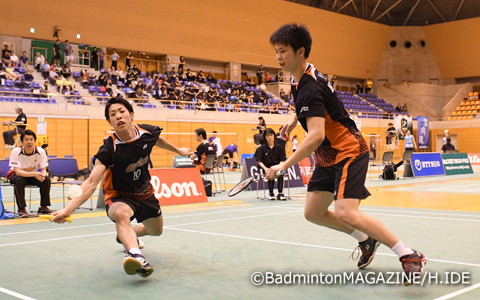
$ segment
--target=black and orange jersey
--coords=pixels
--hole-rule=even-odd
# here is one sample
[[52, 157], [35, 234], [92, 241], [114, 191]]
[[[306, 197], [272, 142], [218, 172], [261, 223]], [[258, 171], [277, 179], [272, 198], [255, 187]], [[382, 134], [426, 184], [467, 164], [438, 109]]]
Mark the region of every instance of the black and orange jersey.
[[150, 182], [151, 177], [148, 170], [148, 164], [152, 150], [159, 138], [162, 128], [146, 124], [133, 125], [137, 133], [134, 139], [127, 141], [123, 141], [114, 133], [106, 139], [95, 156], [99, 161], [107, 167], [104, 177], [103, 189], [104, 191], [106, 204], [110, 204], [110, 199], [119, 196], [124, 196], [136, 200], [142, 200], [147, 199], [153, 195], [153, 188]]
[[318, 164], [323, 167], [329, 167], [339, 162], [348, 157], [356, 157], [369, 151], [368, 147], [360, 132], [357, 128], [354, 121], [350, 118], [342, 103], [337, 97], [333, 88], [324, 75], [317, 70], [312, 64], [308, 64], [305, 72], [298, 83], [292, 82], [292, 93], [295, 101], [296, 111], [296, 115], [304, 130], [308, 132], [307, 123], [307, 117], [320, 117], [325, 118], [325, 138], [323, 142], [315, 152]]

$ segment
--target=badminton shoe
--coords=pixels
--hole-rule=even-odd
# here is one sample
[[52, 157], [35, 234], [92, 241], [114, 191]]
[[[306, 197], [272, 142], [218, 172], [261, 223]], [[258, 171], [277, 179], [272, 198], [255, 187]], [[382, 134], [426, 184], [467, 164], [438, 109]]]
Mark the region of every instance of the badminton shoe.
[[281, 193], [277, 195], [277, 200], [285, 201], [288, 199], [284, 196], [285, 195]]
[[268, 198], [266, 199], [271, 200], [276, 200], [275, 196], [273, 195], [275, 194], [269, 194]]
[[51, 214], [51, 210], [46, 206], [41, 206], [40, 208], [39, 206], [38, 213], [39, 214]]
[[402, 267], [404, 271], [404, 286], [408, 286], [412, 284], [415, 278], [419, 278], [424, 271], [424, 267], [427, 262], [427, 257], [423, 254], [413, 249], [414, 253], [400, 257], [400, 262], [402, 263]]
[[146, 260], [143, 255], [139, 254], [133, 254], [127, 251], [124, 252], [128, 255], [126, 256], [123, 262], [123, 266], [125, 271], [128, 275], [133, 275], [137, 274], [143, 277], [147, 277], [153, 273], [154, 269]]
[[375, 255], [376, 250], [380, 244], [378, 241], [370, 237], [368, 239], [362, 242], [359, 242], [359, 246], [356, 248], [361, 251], [361, 255], [358, 261], [358, 267], [359, 269], [363, 269], [369, 265], [373, 259]]

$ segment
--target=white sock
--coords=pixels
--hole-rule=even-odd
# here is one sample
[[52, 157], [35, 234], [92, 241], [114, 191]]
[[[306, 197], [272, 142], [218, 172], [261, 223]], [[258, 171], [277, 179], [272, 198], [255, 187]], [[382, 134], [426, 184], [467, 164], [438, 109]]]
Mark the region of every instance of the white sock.
[[369, 236], [366, 234], [356, 229], [354, 229], [354, 231], [349, 235], [351, 236], [356, 239], [357, 239], [358, 242], [363, 242], [367, 240]]
[[139, 248], [132, 248], [128, 251], [132, 254], [140, 254], [140, 255], [142, 254]]
[[391, 248], [397, 255], [399, 257], [405, 256], [406, 255], [413, 254], [414, 252], [413, 250], [405, 246], [405, 244], [401, 241], [399, 241], [396, 245]]

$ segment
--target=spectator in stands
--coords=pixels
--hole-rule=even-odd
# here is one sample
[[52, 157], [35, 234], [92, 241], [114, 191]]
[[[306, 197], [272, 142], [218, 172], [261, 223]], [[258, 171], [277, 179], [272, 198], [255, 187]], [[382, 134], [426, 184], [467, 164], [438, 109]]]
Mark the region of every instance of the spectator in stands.
[[[266, 174], [271, 166], [273, 166], [285, 161], [286, 159], [285, 147], [280, 146], [279, 144], [275, 143], [275, 134], [274, 130], [270, 128], [266, 128], [263, 134], [263, 136], [266, 141], [266, 143], [260, 146], [256, 149], [255, 156], [259, 166], [263, 174]], [[278, 192], [277, 198], [275, 198], [274, 193], [274, 188], [275, 180], [268, 180], [269, 197], [267, 198], [270, 200], [287, 200], [283, 193], [283, 185], [284, 177], [280, 175], [277, 180], [277, 184]]]
[[66, 64], [64, 64], [61, 69], [60, 71], [60, 75], [64, 77], [64, 78], [72, 76], [72, 73], [68, 65]]
[[64, 79], [61, 91], [61, 93], [70, 93], [74, 91], [76, 91], [76, 87], [72, 80], [70, 76], [68, 76]]
[[206, 77], [206, 81], [210, 83], [216, 84], [217, 82], [217, 81], [214, 77], [213, 72], [210, 72], [208, 76]]
[[98, 66], [99, 70], [102, 70], [104, 67], [105, 52], [100, 48], [97, 50], [98, 62]]
[[129, 51], [126, 56], [125, 59], [125, 68], [127, 71], [130, 67], [131, 69], [131, 60], [134, 58], [131, 52], [132, 51]]
[[9, 44], [4, 44], [4, 48], [2, 50], [2, 59], [7, 53], [9, 56], [10, 51], [8, 45]]
[[247, 76], [246, 81], [246, 85], [250, 87], [256, 87], [256, 85], [252, 80], [250, 76]]
[[[10, 50], [5, 51], [5, 48], [2, 52], [2, 69], [6, 67], [9, 64], [11, 64]], [[8, 47], [9, 46], [5, 45], [6, 49], [8, 49]]]
[[265, 72], [265, 82], [268, 83], [272, 82], [272, 78], [269, 72]]
[[96, 70], [98, 70], [98, 49], [95, 47], [93, 47], [93, 49], [91, 53], [91, 67], [95, 69]]
[[197, 78], [194, 74], [190, 69], [187, 69], [186, 76], [187, 76], [187, 80], [192, 81], [196, 81], [197, 79]]
[[39, 72], [40, 72], [45, 61], [45, 57], [41, 54], [39, 53], [41, 52], [36, 52], [35, 59], [35, 69]]
[[118, 60], [120, 57], [118, 53], [117, 55], [116, 49], [113, 49], [113, 52], [111, 56], [111, 68], [116, 71], [117, 69], [118, 64]]
[[80, 60], [80, 64], [81, 64], [85, 66], [90, 66], [90, 51], [88, 47], [89, 46], [84, 46], [83, 50], [79, 51]]
[[257, 69], [256, 76], [257, 74], [258, 85], [261, 85], [263, 83], [263, 79], [265, 72], [262, 64], [261, 66], [260, 64], [259, 69]]
[[369, 94], [371, 91], [373, 87], [373, 80], [370, 78], [368, 78], [365, 83], [365, 93]]
[[398, 105], [395, 107], [395, 111], [397, 112], [401, 112], [402, 111], [402, 107], [400, 103], [398, 101]]
[[205, 79], [205, 75], [204, 75], [202, 70], [201, 69], [197, 75], [197, 81], [201, 83], [205, 83], [206, 77]]
[[17, 202], [19, 215], [24, 215], [28, 214], [26, 210], [25, 193], [25, 187], [28, 185], [34, 185], [39, 187], [41, 196], [40, 205], [38, 212], [40, 214], [48, 214], [52, 211], [47, 207], [51, 205], [50, 200], [50, 189], [51, 183], [47, 173], [46, 168], [48, 165], [48, 159], [45, 151], [41, 148], [35, 146], [36, 136], [34, 132], [30, 130], [27, 130], [21, 134], [21, 140], [24, 146], [13, 149], [10, 158], [9, 166], [12, 168], [9, 173], [10, 182], [14, 185], [15, 197]]
[[356, 94], [359, 94], [364, 92], [364, 85], [361, 81], [357, 81], [356, 84]]
[[396, 132], [397, 132], [394, 126], [393, 127], [393, 123], [388, 123], [388, 129], [386, 131], [387, 134], [386, 139], [386, 143], [387, 145], [391, 145], [392, 143], [392, 138], [393, 140], [396, 136]]
[[180, 69], [180, 67], [183, 71], [185, 63], [185, 58], [182, 56], [180, 56], [179, 60], [179, 64], [178, 68]]
[[216, 153], [213, 146], [206, 140], [207, 136], [206, 132], [203, 128], [199, 128], [195, 130], [196, 137], [196, 141], [200, 143], [194, 153], [190, 155], [190, 159], [194, 160], [194, 163], [201, 173], [208, 173], [212, 170], [206, 168], [205, 165], [206, 159], [208, 155], [215, 155]]
[[65, 58], [65, 63], [69, 68], [73, 62], [74, 58], [73, 51], [73, 49], [68, 40], [65, 40], [64, 48]]
[[442, 149], [443, 153], [445, 153], [450, 150], [450, 151], [452, 150], [456, 150], [454, 145], [452, 144], [451, 143], [451, 139], [450, 137], [446, 137], [446, 143], [442, 146], [441, 151]]
[[44, 60], [41, 66], [41, 73], [43, 78], [46, 79], [48, 78], [51, 70], [51, 67], [49, 63], [48, 64], [48, 60]]
[[41, 87], [40, 91], [40, 95], [43, 97], [48, 97], [49, 89], [49, 82], [47, 81], [45, 81], [43, 85]]
[[3, 136], [4, 142], [7, 148], [14, 148], [15, 141], [14, 138], [15, 134], [20, 134], [24, 133], [26, 127], [27, 126], [22, 124], [27, 124], [27, 118], [25, 114], [24, 115], [23, 110], [21, 107], [17, 107], [16, 106], [15, 111], [18, 115], [16, 119], [8, 121], [4, 121], [4, 124], [9, 123], [7, 124], [12, 124], [16, 125], [16, 129], [14, 130], [10, 130], [3, 132]]
[[330, 81], [331, 86], [334, 88], [335, 88], [335, 84], [337, 80], [336, 75], [333, 75]]
[[13, 51], [10, 51], [10, 60], [13, 67], [18, 67], [19, 65], [19, 57], [17, 56], [16, 55]]
[[12, 63], [7, 63], [6, 66], [5, 71], [5, 75], [6, 79], [13, 80], [20, 80], [22, 76], [14, 73], [14, 69], [11, 64]]
[[403, 112], [408, 113], [408, 107], [406, 103], [405, 102], [402, 108]]
[[61, 55], [60, 46], [60, 41], [58, 38], [53, 46], [53, 51], [54, 59], [53, 64], [59, 66], [60, 66], [60, 59]]
[[22, 55], [19, 59], [20, 59], [21, 65], [28, 73], [29, 71], [28, 65], [29, 59], [27, 55], [27, 53], [28, 52], [24, 51], [23, 50]]

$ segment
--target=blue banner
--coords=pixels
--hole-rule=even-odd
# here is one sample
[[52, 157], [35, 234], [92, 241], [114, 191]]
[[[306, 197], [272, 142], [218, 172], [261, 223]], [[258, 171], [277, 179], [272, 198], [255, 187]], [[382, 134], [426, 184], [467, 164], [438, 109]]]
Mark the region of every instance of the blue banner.
[[442, 157], [440, 153], [413, 153], [411, 159], [412, 169], [415, 177], [441, 175], [445, 175], [445, 170], [443, 164]]
[[423, 150], [428, 150], [430, 149], [429, 130], [429, 117], [420, 116], [418, 118], [417, 116], [418, 128], [418, 149]]
[[[260, 178], [259, 170], [260, 168], [255, 158], [246, 158], [244, 164], [246, 172], [245, 177], [254, 176], [256, 180], [250, 184], [250, 189], [253, 190], [262, 189], [262, 183], [258, 182]], [[290, 187], [300, 187], [304, 186], [302, 178], [300, 169], [298, 164], [294, 165], [287, 170], [288, 180], [290, 183]], [[284, 183], [284, 188], [287, 188], [289, 184], [286, 177]], [[264, 189], [268, 189], [268, 186], [266, 182], [264, 182], [263, 187]], [[277, 182], [275, 179], [275, 188], [277, 188]]]

